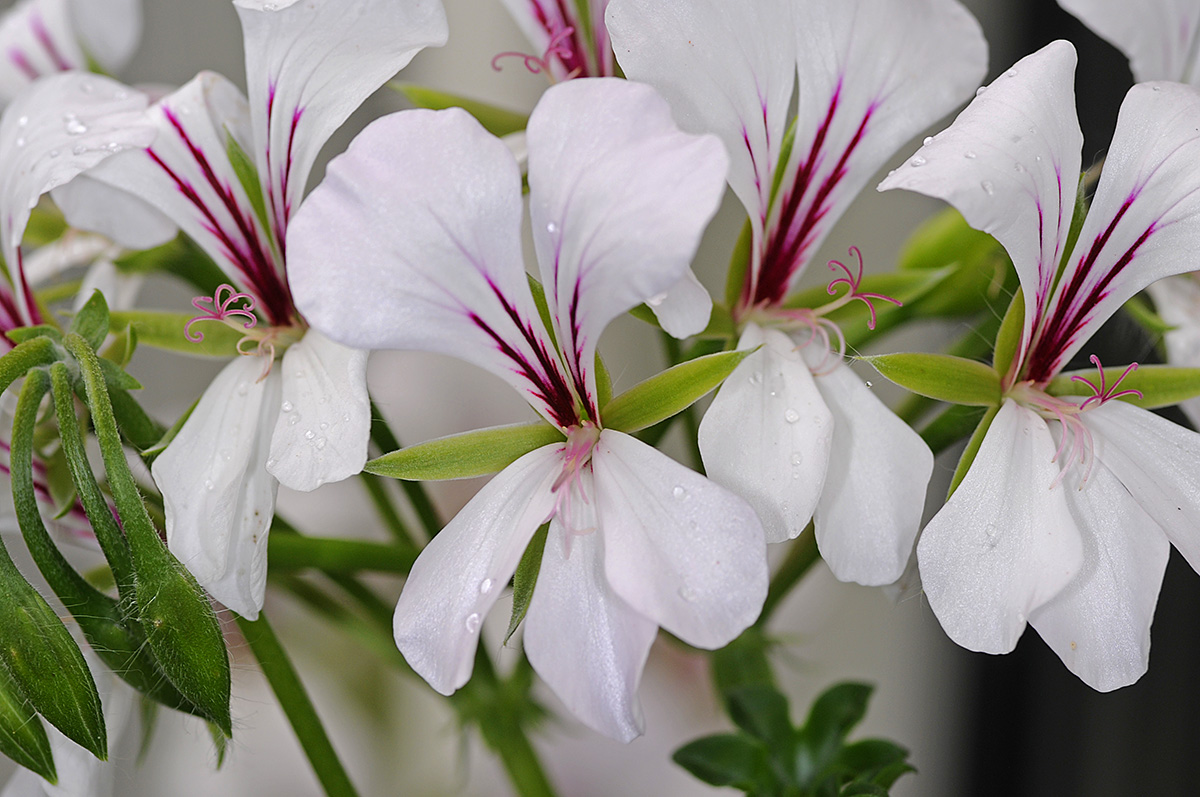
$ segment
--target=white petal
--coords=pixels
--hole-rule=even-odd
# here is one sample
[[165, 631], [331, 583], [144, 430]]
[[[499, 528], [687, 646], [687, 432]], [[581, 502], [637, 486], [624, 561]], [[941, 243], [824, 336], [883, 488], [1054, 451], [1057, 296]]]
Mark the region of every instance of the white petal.
[[525, 621], [523, 645], [535, 670], [576, 717], [598, 732], [627, 743], [642, 733], [644, 724], [637, 689], [649, 649], [657, 633], [658, 625], [629, 606], [610, 587], [604, 571], [605, 548], [610, 539], [599, 533], [571, 537], [570, 556], [566, 557], [562, 525], [552, 522], [536, 586]]
[[447, 696], [470, 680], [482, 620], [504, 590], [537, 527], [549, 516], [554, 501], [550, 488], [562, 465], [560, 443], [527, 453], [495, 476], [423, 550], [410, 572], [394, 613], [394, 640], [410, 666], [438, 692]]
[[[68, 182], [82, 172], [126, 149], [149, 146], [157, 132], [145, 119], [146, 97], [102, 76], [75, 73], [47, 77], [9, 106], [0, 122], [0, 160], [6, 167], [0, 179], [0, 235], [3, 239], [3, 256], [12, 268], [21, 269], [18, 248], [32, 208], [42, 194]], [[22, 290], [16, 291], [24, 313], [29, 313]]]
[[1170, 540], [1194, 569], [1200, 572], [1200, 435], [1150, 412], [1115, 399], [1087, 411], [1084, 418], [1096, 441], [1096, 454], [1129, 491], [1141, 506], [1163, 529]]
[[700, 424], [698, 442], [708, 477], [748, 500], [762, 520], [768, 542], [779, 542], [796, 537], [811, 520], [824, 484], [830, 459], [834, 420], [810, 372], [791, 339], [779, 331], [749, 325], [738, 344], [741, 349], [763, 344], [763, 348], [747, 357], [724, 382]]
[[1109, 317], [1129, 298], [1159, 278], [1193, 269], [1196, 264], [1178, 254], [1200, 247], [1200, 175], [1193, 165], [1200, 159], [1200, 90], [1175, 83], [1138, 84], [1126, 95], [1104, 166], [1104, 172], [1076, 244], [1060, 278], [1045, 329], [1038, 334], [1029, 374], [1040, 381], [1054, 375]]
[[522, 206], [519, 171], [508, 149], [461, 109], [410, 112], [389, 115], [369, 125], [327, 169], [325, 180], [309, 195], [289, 229], [289, 277], [296, 303], [313, 327], [343, 344], [360, 349], [421, 349], [459, 357], [489, 370], [509, 382], [552, 422], [567, 426], [575, 421], [574, 397], [529, 292], [519, 241]]
[[[528, 125], [530, 206], [534, 241], [551, 317], [555, 320], [559, 342], [578, 381], [594, 396], [595, 386], [591, 367], [600, 333], [614, 317], [669, 290], [684, 278], [706, 225], [716, 211], [723, 193], [729, 159], [715, 136], [698, 137], [681, 132], [672, 119], [669, 106], [651, 87], [629, 81], [608, 78], [571, 80], [549, 89], [533, 112]], [[703, 313], [712, 303], [701, 289], [702, 298], [687, 294]]]
[[933, 455], [920, 436], [888, 409], [848, 367], [840, 364], [829, 373], [815, 377], [817, 385], [833, 418], [833, 438], [827, 473], [814, 518], [817, 542], [822, 556], [838, 579], [872, 586], [887, 585], [901, 578], [911, 555], [920, 524], [927, 486], [933, 470]]
[[78, 33], [84, 51], [108, 72], [114, 72], [122, 68], [132, 57], [140, 40], [142, 31], [142, 0], [106, 0], [102, 4], [91, 0], [67, 0], [75, 29]]
[[149, 249], [172, 240], [178, 233], [178, 227], [155, 207], [131, 193], [111, 186], [84, 174], [55, 189], [50, 194], [71, 227], [100, 233], [127, 248], [137, 250]]
[[[1200, 283], [1195, 275], [1182, 275], [1167, 278], [1150, 285], [1147, 289], [1154, 301], [1157, 312], [1163, 320], [1175, 327], [1164, 334], [1168, 363], [1179, 367], [1200, 368]], [[1180, 407], [1195, 427], [1200, 426], [1200, 396], [1180, 403]]]
[[424, 47], [444, 44], [447, 37], [446, 19], [440, 0], [319, 0], [300, 3], [273, 3], [262, 0], [234, 0], [244, 31], [247, 81], [258, 171], [268, 197], [268, 210], [281, 238], [292, 210], [299, 204], [313, 163], [326, 140], [366, 98], [400, 70]]
[[1062, 592], [1030, 615], [1029, 621], [1070, 670], [1095, 689], [1105, 692], [1134, 683], [1147, 670], [1150, 644], [1150, 626], [1171, 547], [1160, 527], [1147, 515], [1102, 462], [1095, 461], [1086, 484], [1080, 489], [1080, 467], [1073, 468], [1063, 481], [1067, 498], [1081, 532], [1084, 556], [1082, 568]]
[[267, 562], [267, 538], [278, 482], [265, 471], [269, 440], [279, 408], [279, 376], [275, 371], [260, 381], [264, 361], [259, 357], [239, 357], [224, 368], [212, 382], [177, 436], [153, 464], [151, 472], [164, 498], [169, 548], [214, 598], [250, 620], [256, 617], [264, 599]]
[[1079, 532], [1068, 506], [1063, 484], [1051, 487], [1060, 470], [1052, 461], [1057, 447], [1045, 422], [1031, 411], [1007, 399], [990, 425], [971, 468], [951, 498], [925, 528], [916, 548], [924, 591], [944, 630], [956, 643], [971, 650], [1003, 654], [1013, 649], [1031, 613], [1060, 593], [1082, 567], [1083, 553]]
[[302, 340], [287, 349], [281, 364], [281, 400], [279, 416], [272, 433], [267, 470], [285, 486], [295, 490], [310, 491], [325, 483], [339, 481], [360, 472], [366, 461], [370, 426], [370, 407], [366, 384], [367, 352], [341, 346], [315, 330], [309, 330]]
[[69, 70], [86, 68], [86, 58], [81, 48], [70, 2], [66, 0], [24, 0], [6, 10], [0, 24], [0, 51], [5, 55], [0, 60], [0, 107], [11, 101], [37, 78]]
[[987, 71], [987, 47], [978, 23], [956, 0], [827, 0], [793, 3], [798, 69], [798, 111], [793, 148], [768, 220], [762, 263], [756, 275], [755, 296], [742, 299], [751, 305], [781, 302], [794, 280], [859, 191], [901, 144], [969, 98]]
[[1142, 0], [1136, 4], [1124, 0], [1059, 0], [1059, 5], [1077, 17], [1093, 31], [1112, 44], [1130, 59], [1135, 82], [1166, 80], [1194, 82], [1196, 78], [1197, 36], [1200, 31], [1200, 8], [1188, 0]]
[[119, 252], [110, 241], [102, 236], [68, 231], [58, 239], [38, 248], [22, 258], [24, 275], [31, 285], [39, 285], [59, 277], [66, 271], [90, 264], [105, 255], [114, 256]]
[[766, 553], [762, 527], [750, 506], [734, 494], [630, 436], [605, 429], [592, 457], [597, 519], [604, 538], [605, 572], [614, 592], [636, 610], [690, 644], [709, 649], [724, 646], [756, 619], [766, 595], [767, 581]]
[[711, 317], [712, 301], [708, 292], [689, 267], [681, 279], [665, 292], [647, 300], [647, 304], [654, 313], [664, 331], [673, 336], [681, 339], [702, 332], [707, 326]]
[[1025, 341], [1044, 313], [1053, 279], [1064, 251], [1073, 212], [1081, 160], [1082, 135], [1076, 118], [1073, 84], [1076, 55], [1072, 44], [1058, 40], [1018, 62], [978, 95], [948, 129], [939, 134], [879, 185], [880, 190], [903, 188], [946, 200], [961, 212], [969, 224], [994, 236], [1007, 250], [1019, 275], [1026, 303]]
[[755, 242], [760, 241], [767, 214], [773, 177], [780, 156], [796, 75], [795, 35], [790, 4], [784, 0], [733, 1], [729, 0], [612, 0], [605, 15], [617, 59], [628, 78], [651, 84], [667, 98], [681, 127], [692, 132], [712, 132], [721, 138], [731, 156], [729, 183], [748, 211], [755, 231]]

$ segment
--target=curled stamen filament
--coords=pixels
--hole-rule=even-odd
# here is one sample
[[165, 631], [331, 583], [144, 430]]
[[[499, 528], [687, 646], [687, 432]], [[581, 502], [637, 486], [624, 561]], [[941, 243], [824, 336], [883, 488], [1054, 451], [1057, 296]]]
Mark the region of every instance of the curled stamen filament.
[[[203, 341], [205, 335], [200, 331], [192, 332], [191, 327], [199, 321], [219, 321], [233, 327], [235, 325], [227, 319], [238, 317], [245, 319], [242, 328], [248, 330], [254, 328], [259, 321], [253, 312], [256, 305], [254, 297], [249, 294], [237, 292], [230, 284], [221, 284], [215, 291], [212, 297], [203, 296], [194, 298], [191, 303], [201, 314], [189, 320], [184, 329], [185, 338], [189, 341], [195, 343]], [[240, 307], [230, 307], [233, 303], [240, 300], [246, 303]]]
[[591, 457], [600, 435], [600, 429], [588, 420], [568, 430], [566, 443], [562, 451], [562, 470], [551, 486], [551, 491], [554, 495], [554, 503], [545, 522], [556, 516], [560, 518], [567, 533], [564, 543], [566, 547], [565, 555], [569, 557], [571, 537], [588, 534], [595, 530], [595, 524], [577, 524], [575, 511], [572, 505], [573, 496], [577, 495], [585, 506], [589, 504], [588, 491], [584, 483], [584, 471], [590, 468]]
[[857, 260], [857, 274], [852, 273], [849, 267], [839, 260], [828, 260], [830, 270], [836, 271], [840, 268], [845, 275], [837, 277], [828, 284], [827, 293], [831, 296], [835, 295], [839, 285], [845, 285], [848, 291], [833, 302], [820, 308], [818, 312], [823, 315], [836, 309], [856, 299], [862, 301], [868, 308], [870, 315], [867, 328], [874, 330], [877, 323], [877, 312], [872, 300], [886, 301], [899, 307], [904, 305], [901, 301], [883, 294], [861, 290], [864, 263], [861, 251], [857, 246], [851, 246], [848, 253]]
[[[1079, 483], [1079, 489], [1083, 489], [1090, 477], [1094, 460], [1094, 440], [1092, 434], [1081, 418], [1087, 404], [1075, 404], [1047, 394], [1027, 382], [1017, 386], [1008, 394], [1047, 420], [1057, 420], [1061, 427], [1061, 438], [1051, 462], [1060, 464], [1060, 471], [1050, 486], [1052, 490], [1061, 483], [1067, 471], [1075, 464], [1083, 465], [1084, 471]], [[1071, 442], [1068, 449], [1068, 437]]]
[[[521, 58], [526, 69], [533, 74], [550, 74], [550, 58], [555, 57], [564, 59], [570, 56], [573, 51], [563, 42], [574, 33], [574, 28], [568, 26], [551, 36], [546, 49], [541, 56], [514, 51], [505, 51], [494, 56], [491, 62], [492, 69], [500, 72], [502, 68], [498, 63], [501, 59], [511, 57]], [[566, 77], [569, 79], [575, 77], [580, 70], [576, 69]]]
[[[781, 310], [783, 315], [800, 328], [808, 330], [809, 336], [807, 340], [799, 344], [797, 348], [804, 348], [816, 342], [824, 349], [824, 355], [818, 364], [809, 368], [815, 375], [824, 375], [830, 373], [844, 359], [846, 348], [846, 339], [839, 326], [828, 319], [821, 317], [817, 311], [807, 309]], [[835, 356], [833, 341], [835, 337], [837, 342]]]
[[1128, 389], [1116, 392], [1122, 381], [1132, 372], [1138, 369], [1138, 363], [1134, 362], [1130, 364], [1114, 382], [1111, 386], [1106, 385], [1106, 379], [1103, 367], [1097, 355], [1093, 354], [1089, 358], [1099, 372], [1100, 383], [1099, 387], [1084, 377], [1077, 375], [1072, 375], [1071, 380], [1085, 385], [1092, 390], [1093, 395], [1089, 397], [1079, 406], [1082, 410], [1094, 405], [1099, 406], [1108, 401], [1130, 395], [1134, 395], [1140, 398], [1144, 397], [1141, 391], [1134, 389]]

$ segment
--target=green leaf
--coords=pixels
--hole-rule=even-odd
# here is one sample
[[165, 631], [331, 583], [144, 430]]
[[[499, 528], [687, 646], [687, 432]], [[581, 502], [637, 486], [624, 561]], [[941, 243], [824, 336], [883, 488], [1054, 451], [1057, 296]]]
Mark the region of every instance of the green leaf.
[[403, 82], [393, 81], [388, 86], [403, 95], [416, 107], [437, 110], [455, 107], [461, 108], [471, 114], [487, 130], [494, 135], [501, 136], [524, 130], [528, 121], [527, 115], [459, 95]]
[[1000, 377], [990, 366], [973, 360], [947, 355], [924, 353], [899, 353], [888, 355], [868, 356], [861, 358], [869, 363], [885, 378], [915, 393], [950, 403], [980, 406], [997, 406], [1001, 401]]
[[[182, 429], [199, 402], [199, 397], [178, 419], [174, 424], [163, 433], [158, 441], [142, 452], [142, 457], [147, 466], [153, 463], [154, 459], [165, 450]], [[112, 393], [113, 400], [114, 414], [118, 412], [117, 408], [120, 402], [117, 398], [120, 393]]]
[[982, 443], [983, 439], [1000, 407], [993, 407], [988, 409], [975, 429], [957, 464], [947, 495], [947, 501], [951, 497], [965, 476], [974, 460]]
[[237, 177], [251, 204], [256, 216], [264, 231], [271, 231], [272, 227], [268, 218], [263, 190], [254, 160], [248, 155], [230, 131], [226, 128], [226, 153]]
[[597, 404], [602, 407], [607, 405], [612, 397], [612, 382], [610, 373], [604, 363], [598, 351], [595, 353], [595, 376], [597, 388]]
[[109, 309], [103, 293], [96, 289], [92, 295], [74, 317], [70, 326], [69, 330], [81, 335], [94, 348], [99, 348], [102, 344], [109, 331]]
[[70, 334], [63, 343], [79, 365], [96, 434], [113, 496], [135, 562], [138, 619], [145, 629], [151, 651], [167, 677], [183, 696], [217, 724], [227, 735], [231, 735], [229, 707], [230, 691], [230, 666], [221, 631], [211, 605], [191, 574], [171, 555], [153, 525], [128, 465], [97, 355], [80, 336]]
[[976, 313], [1001, 296], [1010, 283], [1015, 281], [1015, 273], [1002, 246], [989, 235], [970, 227], [958, 212], [951, 208], [934, 216], [918, 228], [909, 239], [899, 258], [898, 267], [901, 271], [939, 269], [954, 264], [954, 274], [939, 289], [922, 300], [920, 309], [921, 315], [956, 317]]
[[43, 725], [27, 699], [5, 669], [0, 666], [0, 752], [18, 764], [32, 771], [51, 783], [56, 783], [57, 777], [50, 744]]
[[632, 433], [675, 415], [721, 384], [745, 357], [757, 350], [752, 349], [733, 351], [704, 356], [684, 362], [642, 382], [614, 399], [600, 410], [604, 427]]
[[9, 330], [5, 336], [15, 343], [19, 344], [43, 337], [47, 338], [57, 343], [62, 343], [62, 332], [56, 327], [49, 324], [38, 325], [18, 328]]
[[368, 462], [364, 468], [366, 472], [397, 479], [426, 481], [474, 477], [497, 472], [530, 451], [566, 439], [561, 431], [545, 422], [495, 427], [447, 436], [391, 452]]
[[149, 416], [137, 401], [126, 391], [110, 384], [109, 388], [114, 414], [123, 438], [133, 447], [144, 452], [157, 444], [163, 438], [167, 431], [163, 426]]
[[1143, 296], [1139, 294], [1134, 296], [1127, 300], [1123, 308], [1134, 320], [1142, 326], [1153, 336], [1160, 336], [1174, 329], [1175, 326], [1167, 322], [1151, 308]]
[[1022, 290], [1018, 289], [1005, 313], [996, 337], [993, 358], [993, 368], [1002, 377], [1007, 376], [1012, 367], [1023, 337], [1025, 305]]
[[126, 368], [131, 361], [136, 350], [137, 342], [137, 336], [135, 330], [128, 326], [121, 330], [113, 330], [113, 339], [111, 343], [102, 354], [103, 358], [112, 361], [121, 368]]
[[394, 546], [363, 540], [313, 537], [299, 534], [271, 534], [268, 538], [268, 557], [271, 573], [275, 574], [309, 568], [314, 568], [326, 573], [349, 573], [364, 571], [407, 573], [416, 557], [414, 553]]
[[819, 696], [810, 709], [805, 725], [799, 732], [795, 766], [798, 779], [801, 784], [811, 783], [821, 776], [834, 763], [846, 737], [852, 728], [860, 722], [865, 714], [872, 687], [866, 684], [846, 682], [834, 685]]
[[774, 687], [760, 684], [739, 687], [726, 692], [727, 707], [731, 718], [737, 726], [772, 749], [790, 748], [794, 733], [790, 718], [787, 698]]
[[760, 627], [755, 625], [748, 628], [738, 637], [727, 645], [714, 651], [711, 656], [713, 680], [719, 690], [723, 693], [731, 692], [737, 688], [751, 685], [774, 686], [775, 681], [767, 655], [770, 644]]
[[770, 770], [767, 751], [762, 745], [742, 735], [730, 734], [717, 734], [693, 741], [676, 750], [672, 757], [675, 762], [700, 780], [714, 786], [731, 786], [748, 791], [758, 788], [767, 789], [774, 780]]
[[58, 240], [67, 231], [68, 226], [62, 213], [46, 195], [32, 211], [21, 241], [23, 245], [35, 249]]
[[120, 390], [124, 391], [141, 389], [141, 384], [133, 377], [112, 361], [100, 357], [98, 361], [106, 383], [110, 390]]
[[737, 239], [732, 253], [725, 288], [725, 305], [730, 308], [735, 308], [741, 299], [746, 277], [752, 258], [753, 230], [750, 219], [747, 218]]
[[[1146, 409], [1171, 406], [1200, 395], [1200, 368], [1181, 368], [1165, 365], [1140, 366], [1122, 379], [1116, 391], [1136, 390], [1142, 393], [1142, 398], [1135, 395], [1120, 396], [1121, 400]], [[1047, 392], [1056, 396], [1091, 396], [1096, 392], [1087, 385], [1072, 379], [1076, 375], [1098, 388], [1101, 380], [1096, 368], [1085, 370], [1061, 373], [1053, 379], [1047, 387]], [[1104, 368], [1105, 385], [1112, 386], [1126, 368], [1117, 366]]]
[[157, 311], [117, 311], [110, 314], [110, 330], [117, 331], [132, 327], [140, 343], [156, 348], [197, 356], [207, 356], [229, 358], [238, 355], [237, 344], [244, 337], [242, 333], [221, 322], [203, 322], [192, 328], [193, 333], [203, 333], [203, 341], [193, 342], [187, 339], [184, 332], [186, 326], [193, 316], [186, 314]]
[[526, 615], [533, 594], [540, 568], [549, 527], [548, 523], [542, 525], [535, 533], [525, 551], [513, 577], [513, 607], [509, 625], [505, 635], [504, 644], [508, 641]]
[[127, 253], [115, 261], [115, 265], [124, 274], [145, 274], [159, 272], [170, 273], [198, 289], [203, 296], [212, 296], [219, 285], [228, 283], [229, 279], [203, 250], [183, 233], [170, 242], [148, 250]]
[[[858, 778], [867, 778], [885, 788], [890, 787], [903, 771], [916, 771], [906, 763], [909, 753], [907, 749], [890, 741], [882, 739], [866, 739], [845, 746], [838, 757], [838, 764], [850, 771]], [[886, 773], [887, 781], [881, 783], [876, 777], [881, 773]], [[900, 771], [896, 771], [896, 764], [904, 765]]]
[[970, 435], [986, 412], [986, 408], [966, 405], [950, 405], [920, 431], [920, 435], [936, 456], [954, 443]]

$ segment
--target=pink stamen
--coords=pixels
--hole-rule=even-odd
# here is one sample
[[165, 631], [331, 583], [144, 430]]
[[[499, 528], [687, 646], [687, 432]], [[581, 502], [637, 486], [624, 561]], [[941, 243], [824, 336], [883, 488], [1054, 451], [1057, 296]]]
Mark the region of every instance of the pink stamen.
[[[193, 299], [192, 304], [201, 314], [189, 320], [184, 329], [186, 339], [194, 343], [203, 341], [204, 337], [203, 333], [198, 331], [194, 333], [191, 330], [192, 325], [200, 321], [219, 321], [228, 323], [226, 319], [239, 316], [245, 319], [243, 329], [249, 330], [256, 326], [258, 319], [253, 313], [255, 306], [255, 300], [250, 294], [237, 292], [230, 284], [222, 284], [217, 288], [212, 297], [203, 296]], [[243, 306], [235, 308], [230, 307], [233, 303], [240, 300], [247, 302]], [[226, 298], [221, 299], [223, 290]]]
[[1084, 377], [1077, 375], [1071, 377], [1072, 381], [1080, 382], [1088, 387], [1093, 391], [1093, 395], [1085, 400], [1080, 406], [1081, 409], [1086, 409], [1094, 403], [1099, 406], [1108, 401], [1130, 395], [1136, 395], [1139, 399], [1145, 397], [1141, 391], [1134, 389], [1128, 389], [1116, 392], [1122, 381], [1132, 372], [1138, 368], [1138, 362], [1131, 363], [1114, 382], [1111, 386], [1107, 386], [1105, 374], [1098, 357], [1093, 354], [1089, 358], [1099, 371], [1100, 383], [1099, 387]]
[[[570, 48], [563, 44], [574, 32], [573, 27], [566, 27], [550, 38], [547, 48], [541, 56], [523, 53], [518, 51], [508, 51], [497, 54], [491, 61], [492, 69], [500, 72], [502, 68], [498, 63], [501, 59], [511, 57], [521, 58], [526, 69], [533, 74], [550, 74], [550, 59], [555, 56], [561, 60], [571, 56], [572, 52]], [[571, 79], [580, 73], [581, 69], [577, 68], [567, 75], [567, 79]]]
[[576, 529], [574, 522], [575, 516], [572, 506], [572, 496], [576, 494], [585, 505], [590, 505], [583, 478], [585, 468], [590, 468], [592, 454], [600, 436], [600, 428], [588, 421], [584, 421], [568, 430], [566, 443], [562, 450], [563, 465], [562, 470], [550, 488], [554, 496], [554, 504], [546, 520], [558, 516], [567, 533], [564, 540], [565, 554], [569, 559], [572, 537], [585, 535], [595, 531], [595, 525]]
[[[780, 314], [807, 329], [810, 337], [796, 348], [804, 348], [816, 342], [824, 349], [824, 355], [818, 364], [809, 368], [814, 375], [825, 375], [832, 372], [845, 356], [846, 342], [844, 335], [837, 324], [819, 315], [819, 311], [800, 309], [779, 311]], [[830, 332], [837, 338], [836, 357], [835, 358], [833, 341]]]
[[849, 268], [843, 262], [831, 259], [828, 263], [829, 269], [835, 271], [839, 268], [845, 273], [845, 277], [837, 277], [830, 282], [827, 287], [827, 293], [831, 296], [835, 295], [837, 286], [843, 284], [847, 286], [847, 293], [839, 300], [844, 303], [854, 299], [862, 301], [867, 307], [870, 313], [869, 329], [874, 331], [877, 321], [877, 312], [871, 300], [878, 300], [891, 303], [899, 307], [904, 305], [901, 301], [883, 294], [871, 292], [861, 291], [860, 287], [863, 276], [863, 258], [861, 252], [857, 246], [851, 246], [848, 253], [858, 260], [857, 274], [852, 274]]

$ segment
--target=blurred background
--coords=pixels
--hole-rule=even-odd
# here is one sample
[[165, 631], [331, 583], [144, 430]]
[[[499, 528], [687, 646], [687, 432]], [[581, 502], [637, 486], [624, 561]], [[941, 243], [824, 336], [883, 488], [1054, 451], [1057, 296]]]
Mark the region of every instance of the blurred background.
[[[839, 583], [819, 564], [776, 616], [771, 631], [788, 643], [776, 663], [797, 720], [815, 695], [838, 680], [864, 680], [878, 687], [859, 735], [887, 736], [910, 748], [918, 773], [901, 779], [896, 796], [1190, 794], [1185, 766], [1200, 736], [1200, 698], [1194, 685], [1200, 654], [1200, 581], [1174, 556], [1156, 618], [1151, 671], [1140, 683], [1115, 694], [1098, 696], [1071, 675], [1032, 631], [1007, 658], [967, 653], [947, 640], [921, 596], [894, 603], [883, 591]], [[305, 681], [341, 755], [363, 795], [504, 795], [508, 780], [476, 737], [461, 733], [446, 701], [298, 606], [287, 594], [269, 591], [266, 608]], [[641, 690], [648, 733], [629, 745], [608, 741], [557, 712], [534, 741], [562, 796], [713, 794], [668, 758], [685, 741], [728, 727], [712, 692], [704, 659], [660, 641], [653, 650]], [[129, 734], [116, 760], [118, 795], [303, 795], [320, 793], [309, 767], [254, 661], [228, 622], [234, 647], [234, 743], [220, 772], [207, 731], [198, 722], [162, 712], [146, 759], [137, 764], [137, 733]], [[454, 360], [429, 355], [375, 353], [369, 381], [376, 401], [406, 444], [487, 425], [531, 419], [529, 407], [496, 378]], [[1047, 0], [971, 0], [991, 46], [991, 77], [1053, 38], [1068, 37], [1081, 50], [1077, 85], [1087, 167], [1105, 149], [1130, 76], [1122, 57]], [[529, 111], [547, 84], [511, 59], [500, 73], [489, 66], [497, 52], [531, 49], [497, 0], [445, 0], [452, 33], [447, 47], [418, 55], [401, 79]], [[215, 70], [244, 85], [240, 27], [228, 0], [145, 0], [145, 27], [141, 51], [121, 77], [132, 83], [182, 84], [202, 69]], [[819, 259], [842, 256], [851, 244], [862, 248], [869, 269], [888, 269], [906, 235], [939, 205], [916, 195], [866, 191], [836, 227]], [[303, 495], [280, 490], [279, 513], [303, 531], [384, 539], [360, 485], [353, 480]], [[221, 363], [173, 358], [143, 348], [130, 368], [146, 387], [146, 400], [163, 420], [173, 421], [207, 385]], [[647, 327], [627, 317], [612, 325], [601, 345], [620, 391], [660, 369]], [[741, 225], [741, 206], [729, 200], [706, 236], [696, 270], [712, 291], [720, 291], [730, 249]], [[326, 156], [336, 155], [369, 120], [405, 106], [398, 94], [384, 88], [327, 145]], [[929, 324], [883, 341], [880, 351], [935, 346], [964, 332], [947, 324]], [[437, 505], [447, 519], [478, 489], [478, 481], [434, 484]], [[164, 280], [145, 293], [147, 306], [183, 311], [192, 297]], [[483, 637], [502, 667], [516, 655], [500, 645], [508, 613], [502, 601]], [[1118, 325], [1109, 338], [1127, 347], [1127, 359], [1146, 359], [1149, 344]], [[940, 458], [930, 496], [942, 496], [959, 452]], [[383, 579], [376, 584], [389, 600], [399, 594], [400, 581]], [[885, 169], [895, 166], [918, 145], [902, 147]]]

